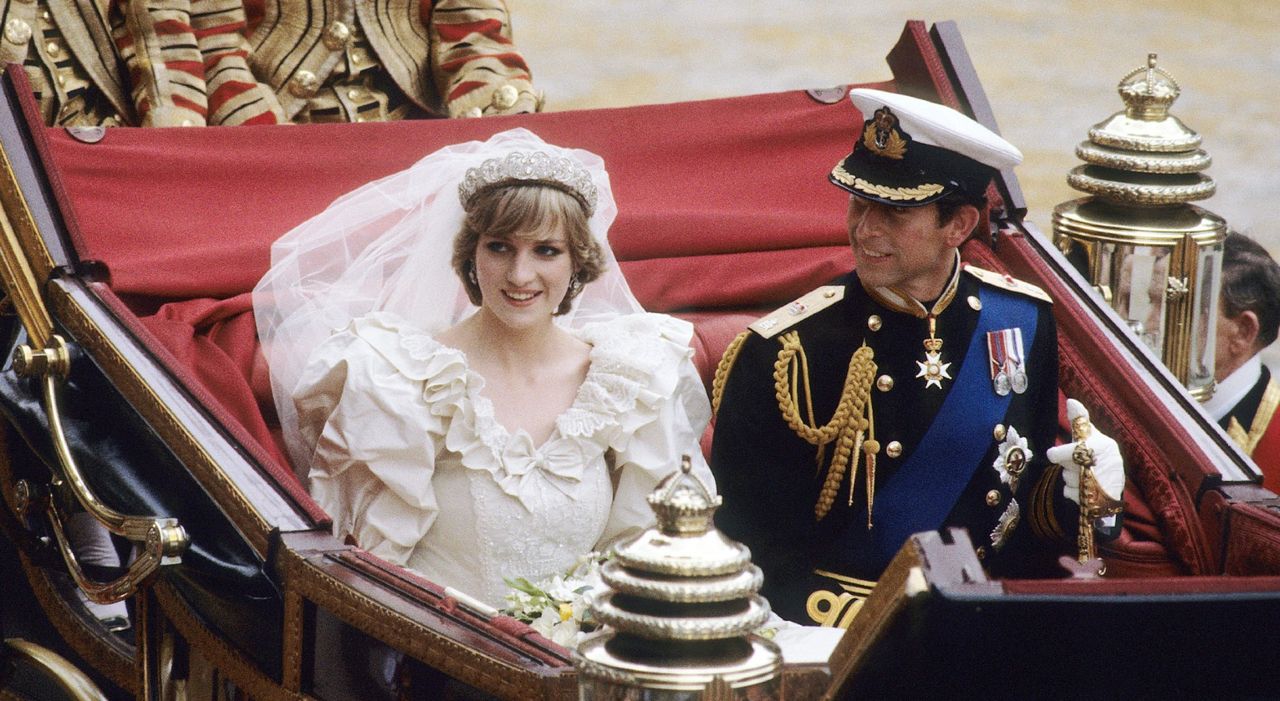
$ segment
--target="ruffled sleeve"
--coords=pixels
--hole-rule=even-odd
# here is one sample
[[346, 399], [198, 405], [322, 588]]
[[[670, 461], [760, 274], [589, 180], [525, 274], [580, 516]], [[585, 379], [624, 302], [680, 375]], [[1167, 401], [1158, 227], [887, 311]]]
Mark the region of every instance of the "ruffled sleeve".
[[590, 382], [605, 389], [612, 401], [612, 419], [601, 430], [614, 454], [614, 480], [616, 487], [612, 509], [600, 545], [638, 529], [646, 528], [654, 522], [654, 514], [646, 499], [660, 481], [679, 469], [684, 455], [691, 457], [694, 473], [714, 492], [714, 479], [701, 451], [700, 440], [710, 418], [709, 401], [692, 360], [692, 324], [662, 314], [635, 314], [585, 328], [582, 337], [593, 345]]
[[311, 493], [334, 520], [334, 533], [341, 538], [352, 534], [361, 547], [393, 563], [404, 564], [433, 525], [439, 507], [432, 486], [433, 465], [445, 425], [465, 391], [465, 361], [461, 354], [445, 347], [386, 313], [362, 317], [315, 348], [292, 395], [298, 414], [302, 442], [308, 452]]

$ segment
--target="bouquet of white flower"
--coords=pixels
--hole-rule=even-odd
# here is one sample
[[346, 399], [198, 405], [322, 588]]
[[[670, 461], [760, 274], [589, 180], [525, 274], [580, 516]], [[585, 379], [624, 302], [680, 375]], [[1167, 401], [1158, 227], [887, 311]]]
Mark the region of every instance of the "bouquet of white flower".
[[565, 647], [575, 647], [585, 635], [595, 630], [597, 625], [590, 617], [590, 596], [604, 586], [599, 574], [600, 566], [607, 557], [597, 552], [585, 554], [566, 574], [558, 574], [535, 583], [523, 577], [503, 579], [512, 590], [505, 596], [508, 605], [501, 612], [529, 624], [540, 634]]

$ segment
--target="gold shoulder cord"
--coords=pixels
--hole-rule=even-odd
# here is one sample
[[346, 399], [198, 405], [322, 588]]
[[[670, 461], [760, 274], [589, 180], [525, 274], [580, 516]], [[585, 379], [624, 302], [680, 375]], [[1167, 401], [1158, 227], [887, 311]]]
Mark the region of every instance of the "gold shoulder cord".
[[744, 330], [733, 339], [726, 348], [718, 364], [713, 378], [711, 399], [712, 415], [717, 415], [729, 374], [736, 360], [747, 337], [751, 334], [751, 330]]
[[[866, 455], [866, 469], [868, 524], [869, 529], [874, 498], [875, 458], [880, 446], [874, 438], [874, 427], [870, 402], [870, 391], [877, 367], [874, 361], [874, 351], [865, 344], [856, 351], [850, 361], [839, 402], [830, 421], [821, 427], [817, 426], [813, 415], [812, 398], [807, 358], [797, 332], [793, 331], [778, 337], [782, 346], [774, 365], [775, 394], [781, 413], [789, 428], [805, 441], [818, 448], [817, 460], [820, 467], [827, 443], [836, 443], [828, 472], [815, 507], [816, 520], [822, 520], [830, 510], [853, 456], [860, 451]], [[797, 400], [801, 382], [804, 391], [808, 422], [801, 418]], [[851, 506], [857, 469], [855, 463], [849, 489], [849, 501]]]

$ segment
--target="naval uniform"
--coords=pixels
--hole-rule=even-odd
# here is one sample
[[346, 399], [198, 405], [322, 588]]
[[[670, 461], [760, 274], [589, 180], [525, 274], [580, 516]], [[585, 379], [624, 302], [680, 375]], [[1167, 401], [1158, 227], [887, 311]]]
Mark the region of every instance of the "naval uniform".
[[[1044, 460], [1058, 433], [1057, 338], [1049, 298], [1040, 289], [1005, 276], [960, 265], [942, 297], [910, 314], [891, 290], [865, 290], [854, 272], [845, 283], [820, 288], [757, 322], [730, 348], [723, 362], [711, 462], [724, 502], [715, 523], [727, 535], [746, 544], [764, 573], [763, 593], [782, 617], [801, 623], [846, 626], [889, 561], [911, 533], [948, 527], [966, 528], [985, 565], [994, 575], [1046, 571], [1065, 547], [1033, 542], [1032, 532], [1050, 539], [1076, 530], [1058, 525], [1074, 511], [1062, 508], [1060, 469]], [[854, 397], [849, 436], [858, 452], [849, 458], [841, 480], [830, 479], [838, 440], [818, 448], [800, 436], [781, 408], [789, 397], [801, 424], [819, 427], [830, 421], [845, 395]], [[936, 358], [927, 358], [923, 341], [931, 337], [926, 307], [937, 312], [932, 338], [942, 342]], [[868, 524], [867, 472], [874, 467], [870, 528]], [[790, 361], [779, 363], [780, 350], [791, 347]], [[1001, 379], [993, 368], [1018, 370]]]

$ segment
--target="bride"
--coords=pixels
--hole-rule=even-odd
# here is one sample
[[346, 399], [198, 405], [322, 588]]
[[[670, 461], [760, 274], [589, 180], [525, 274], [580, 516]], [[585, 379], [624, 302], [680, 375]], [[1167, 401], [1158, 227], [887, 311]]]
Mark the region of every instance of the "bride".
[[255, 312], [289, 454], [334, 523], [335, 535], [495, 607], [502, 606], [508, 577], [543, 578], [569, 569], [580, 556], [653, 521], [645, 496], [689, 454], [706, 485], [714, 484], [698, 446], [710, 409], [691, 359], [689, 323], [643, 311], [628, 288], [604, 237], [617, 212], [602, 160], [590, 152], [554, 147], [522, 128], [481, 141], [443, 148], [408, 169], [357, 189], [281, 238], [272, 248], [272, 267], [254, 291]]

